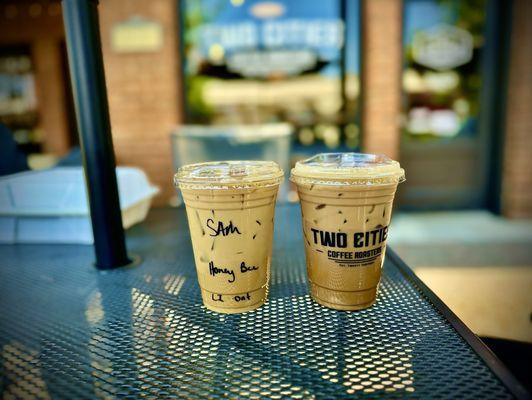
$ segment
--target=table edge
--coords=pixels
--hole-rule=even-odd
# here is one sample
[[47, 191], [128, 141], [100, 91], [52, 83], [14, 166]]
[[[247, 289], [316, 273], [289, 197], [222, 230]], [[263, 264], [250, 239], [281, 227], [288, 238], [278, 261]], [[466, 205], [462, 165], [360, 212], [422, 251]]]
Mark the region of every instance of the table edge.
[[532, 397], [528, 391], [515, 377], [512, 373], [478, 336], [472, 332], [458, 316], [437, 296], [391, 248], [386, 249], [386, 256], [391, 262], [395, 264], [404, 277], [416, 286], [445, 318], [466, 342], [484, 362], [496, 376], [508, 389], [517, 399], [531, 399]]

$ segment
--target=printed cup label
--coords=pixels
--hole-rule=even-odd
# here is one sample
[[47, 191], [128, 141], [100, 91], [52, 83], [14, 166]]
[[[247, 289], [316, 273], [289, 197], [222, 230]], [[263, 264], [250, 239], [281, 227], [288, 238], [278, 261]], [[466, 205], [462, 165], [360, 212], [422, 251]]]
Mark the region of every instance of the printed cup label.
[[360, 232], [338, 232], [321, 230], [317, 228], [310, 228], [308, 237], [305, 237], [310, 250], [326, 255], [328, 259], [335, 262], [340, 266], [352, 267], [365, 266], [373, 264], [375, 260], [382, 256], [388, 233], [388, 226], [379, 226], [372, 230]]

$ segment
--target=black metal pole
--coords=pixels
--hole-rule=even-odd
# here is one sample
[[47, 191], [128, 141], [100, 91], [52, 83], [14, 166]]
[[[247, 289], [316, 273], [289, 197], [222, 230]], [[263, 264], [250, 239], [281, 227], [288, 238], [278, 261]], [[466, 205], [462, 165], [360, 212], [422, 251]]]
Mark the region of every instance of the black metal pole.
[[125, 243], [125, 238], [122, 222], [115, 169], [115, 161], [112, 141], [100, 37], [97, 0], [63, 0], [63, 13], [70, 71], [83, 159], [86, 183], [89, 200], [97, 269], [109, 269], [129, 264]]

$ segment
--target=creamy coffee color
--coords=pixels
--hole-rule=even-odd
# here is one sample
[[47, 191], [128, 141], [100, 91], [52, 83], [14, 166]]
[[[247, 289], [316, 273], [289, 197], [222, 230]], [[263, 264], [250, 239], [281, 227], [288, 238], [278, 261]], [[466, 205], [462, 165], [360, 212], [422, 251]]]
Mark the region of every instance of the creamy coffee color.
[[297, 163], [291, 174], [291, 180], [296, 183], [301, 203], [308, 276], [311, 295], [318, 303], [331, 308], [345, 310], [354, 310], [366, 308], [373, 304], [376, 299], [386, 247], [386, 243], [394, 196], [398, 183], [404, 181], [404, 172], [397, 162], [381, 155], [353, 153], [329, 153], [318, 155]]
[[226, 313], [245, 312], [256, 308], [266, 302], [268, 291], [274, 220], [275, 201], [283, 172], [276, 163], [264, 161], [229, 161], [188, 165], [179, 169], [175, 177], [176, 184], [181, 189], [186, 208], [198, 277], [204, 305], [211, 310]]

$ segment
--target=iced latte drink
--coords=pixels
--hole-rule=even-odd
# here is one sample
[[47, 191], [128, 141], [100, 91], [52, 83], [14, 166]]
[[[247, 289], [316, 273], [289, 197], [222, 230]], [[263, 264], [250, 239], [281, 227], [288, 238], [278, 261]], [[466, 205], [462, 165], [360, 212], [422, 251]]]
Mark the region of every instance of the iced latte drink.
[[224, 313], [235, 313], [248, 311], [263, 305], [267, 298], [269, 281], [275, 205], [278, 188], [284, 174], [276, 163], [267, 161], [228, 161], [188, 165], [179, 169], [175, 177], [175, 183], [181, 190], [186, 207], [198, 278], [204, 305], [211, 310]]
[[297, 163], [291, 174], [291, 180], [296, 183], [301, 203], [308, 276], [311, 295], [318, 303], [331, 308], [343, 310], [356, 310], [366, 308], [372, 305], [376, 299], [386, 247], [386, 242], [394, 197], [398, 183], [404, 181], [404, 170], [400, 168], [399, 163], [381, 155], [353, 153], [329, 153], [318, 155]]

